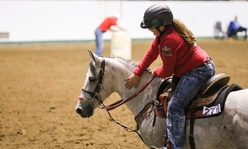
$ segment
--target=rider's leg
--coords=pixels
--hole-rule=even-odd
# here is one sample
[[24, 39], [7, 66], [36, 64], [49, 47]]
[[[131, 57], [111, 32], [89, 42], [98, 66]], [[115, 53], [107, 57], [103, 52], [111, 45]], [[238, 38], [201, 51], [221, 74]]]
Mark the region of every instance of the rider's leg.
[[204, 84], [206, 82], [214, 75], [215, 71], [214, 65], [212, 62], [209, 64], [207, 64], [197, 68], [185, 74], [180, 80], [168, 105], [167, 122], [167, 128], [168, 138], [170, 142], [171, 146], [171, 149], [182, 149], [184, 143], [185, 127], [185, 117], [184, 110], [191, 101], [197, 94], [201, 88]]

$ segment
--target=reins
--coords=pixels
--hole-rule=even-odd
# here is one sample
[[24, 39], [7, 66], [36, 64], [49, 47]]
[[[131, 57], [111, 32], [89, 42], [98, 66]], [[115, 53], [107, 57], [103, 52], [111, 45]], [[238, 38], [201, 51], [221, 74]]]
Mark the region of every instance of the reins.
[[[113, 117], [109, 111], [110, 110], [106, 110], [106, 111], [108, 114], [111, 120], [115, 122], [117, 124], [124, 128], [125, 131], [130, 132], [135, 132], [140, 138], [143, 142], [144, 143], [145, 143], [143, 139], [138, 131], [138, 126], [136, 129], [130, 128], [132, 127], [127, 126], [113, 118]], [[104, 107], [106, 106], [102, 103], [100, 104]]]
[[152, 79], [144, 84], [138, 91], [125, 100], [121, 99], [117, 101], [112, 104], [105, 106], [101, 106], [98, 108], [103, 109], [104, 109], [108, 111], [112, 110], [131, 100], [137, 96], [139, 94], [152, 82], [155, 77], [152, 77]]

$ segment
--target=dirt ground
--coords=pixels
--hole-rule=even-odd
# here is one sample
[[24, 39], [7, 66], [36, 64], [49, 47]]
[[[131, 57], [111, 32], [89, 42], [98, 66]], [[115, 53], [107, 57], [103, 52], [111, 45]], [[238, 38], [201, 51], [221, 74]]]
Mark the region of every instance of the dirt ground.
[[[95, 49], [94, 43], [78, 43], [48, 44], [28, 44], [0, 45], [0, 148], [9, 149], [141, 149], [146, 147], [135, 133], [129, 133], [109, 119], [108, 115], [104, 110], [96, 109], [93, 117], [82, 119], [74, 110], [80, 93], [80, 89], [83, 85], [88, 67], [89, 56], [86, 49]], [[248, 42], [241, 40], [231, 42], [226, 40], [198, 40], [198, 44], [209, 53], [216, 65], [217, 73], [225, 73], [231, 76], [230, 84], [236, 83], [247, 89], [248, 85]], [[111, 112], [116, 119], [131, 127], [135, 127], [134, 117], [125, 106], [125, 105]], [[149, 46], [151, 41], [132, 41], [132, 60], [139, 61]], [[121, 99], [118, 95], [114, 93], [108, 98], [106, 104]], [[110, 44], [108, 41], [105, 45], [104, 56], [110, 56]], [[150, 68], [160, 67], [161, 63], [158, 59]]]

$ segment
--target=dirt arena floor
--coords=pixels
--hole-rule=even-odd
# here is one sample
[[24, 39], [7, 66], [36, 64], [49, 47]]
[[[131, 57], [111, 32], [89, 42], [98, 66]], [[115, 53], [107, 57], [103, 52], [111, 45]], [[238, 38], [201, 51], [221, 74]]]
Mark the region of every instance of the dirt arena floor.
[[[77, 96], [81, 93], [80, 88], [83, 86], [88, 65], [89, 57], [86, 49], [95, 49], [94, 43], [75, 43], [53, 44], [28, 44], [0, 45], [0, 148], [7, 149], [142, 149], [146, 147], [135, 133], [129, 133], [109, 119], [108, 115], [104, 110], [96, 109], [93, 117], [83, 119], [76, 113], [74, 109], [78, 99]], [[226, 40], [197, 40], [198, 44], [210, 54], [216, 65], [217, 73], [225, 73], [231, 76], [230, 84], [235, 83], [245, 88], [248, 88], [248, 42], [241, 40], [231, 42]], [[135, 127], [134, 117], [125, 106], [125, 105], [111, 112], [116, 119], [131, 127]], [[132, 60], [139, 61], [149, 46], [151, 41], [132, 41]], [[114, 93], [107, 99], [106, 104], [121, 99], [118, 95]], [[103, 55], [109, 57], [110, 55], [110, 43], [107, 41]], [[161, 63], [158, 59], [150, 68], [160, 67]]]

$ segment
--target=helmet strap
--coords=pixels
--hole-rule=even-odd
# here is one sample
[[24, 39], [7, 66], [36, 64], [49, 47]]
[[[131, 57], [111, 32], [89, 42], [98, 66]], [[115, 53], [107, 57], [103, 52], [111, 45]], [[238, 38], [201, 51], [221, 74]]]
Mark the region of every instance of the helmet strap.
[[165, 26], [164, 25], [165, 29], [162, 31], [158, 28], [160, 27], [156, 27], [156, 28], [159, 32], [160, 34], [158, 38], [158, 46], [160, 43], [160, 38], [165, 31], [167, 27]]

